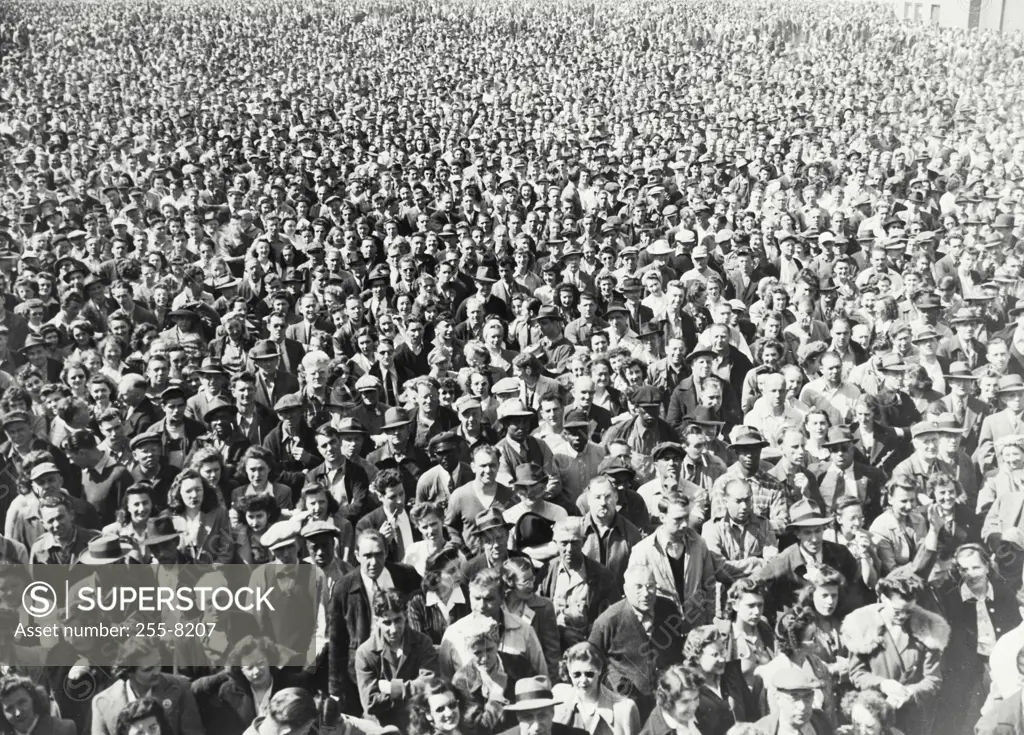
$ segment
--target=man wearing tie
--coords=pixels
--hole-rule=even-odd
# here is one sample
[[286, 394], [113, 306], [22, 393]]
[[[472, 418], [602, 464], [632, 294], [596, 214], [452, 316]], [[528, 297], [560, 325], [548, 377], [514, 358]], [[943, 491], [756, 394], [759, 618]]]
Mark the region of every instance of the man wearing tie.
[[996, 438], [1024, 433], [1024, 419], [1021, 414], [1024, 409], [1024, 379], [1017, 375], [1012, 374], [999, 377], [996, 392], [1005, 409], [985, 418], [981, 426], [978, 447], [972, 458], [982, 471], [986, 472], [995, 467], [994, 442]]
[[952, 363], [944, 377], [949, 389], [949, 394], [931, 405], [929, 411], [936, 414], [952, 413], [958, 424], [964, 431], [963, 450], [970, 455], [977, 449], [981, 424], [987, 412], [987, 406], [972, 395], [974, 386], [980, 379], [971, 371], [966, 362], [958, 361]]
[[829, 462], [818, 464], [815, 470], [815, 478], [818, 485], [816, 498], [809, 487], [804, 493], [814, 499], [825, 514], [831, 516], [835, 511], [839, 500], [847, 495], [856, 497], [862, 505], [867, 524], [871, 522], [881, 511], [884, 488], [886, 480], [885, 474], [871, 466], [855, 461], [852, 431], [845, 427], [834, 427], [828, 431], [828, 440], [821, 445], [832, 453]]
[[378, 342], [375, 355], [376, 361], [368, 373], [381, 381], [381, 390], [380, 399], [382, 403], [391, 406], [398, 406], [398, 397], [400, 393], [400, 383], [393, 359], [395, 349], [393, 341], [389, 338], [383, 337]]
[[387, 542], [387, 560], [401, 562], [405, 557], [405, 552], [411, 544], [421, 539], [419, 533], [414, 527], [405, 508], [405, 493], [400, 472], [394, 468], [382, 470], [374, 479], [377, 495], [381, 498], [382, 505], [359, 520], [356, 526], [357, 533], [366, 530], [378, 530]]

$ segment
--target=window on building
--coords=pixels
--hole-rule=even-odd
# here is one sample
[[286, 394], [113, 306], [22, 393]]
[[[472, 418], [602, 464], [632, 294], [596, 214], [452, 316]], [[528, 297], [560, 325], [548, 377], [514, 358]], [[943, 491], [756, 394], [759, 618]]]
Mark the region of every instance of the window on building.
[[906, 19], [910, 19], [912, 16], [912, 11], [913, 3], [909, 2], [905, 2], [904, 16], [902, 16]]
[[914, 20], [918, 22], [923, 22], [923, 3], [916, 3], [914, 10]]
[[937, 4], [933, 4], [931, 7], [930, 21], [932, 25], [939, 25], [940, 9], [941, 6]]

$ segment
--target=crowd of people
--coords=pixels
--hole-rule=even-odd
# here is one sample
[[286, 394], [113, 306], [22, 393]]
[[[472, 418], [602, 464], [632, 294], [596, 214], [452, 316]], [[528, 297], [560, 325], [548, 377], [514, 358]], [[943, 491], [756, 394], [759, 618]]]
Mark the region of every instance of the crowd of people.
[[110, 661], [67, 639], [78, 665], [28, 664], [12, 637], [21, 590], [0, 574], [0, 731], [5, 735], [382, 735], [946, 735], [1024, 734], [1024, 38], [897, 21], [890, 3], [814, 0], [374, 1], [14, 0], [0, 4], [0, 544], [4, 564], [31, 566], [168, 565], [312, 565], [318, 582], [316, 661], [287, 660], [292, 630], [239, 616], [189, 644], [211, 664], [199, 667], [167, 641], [125, 641]]

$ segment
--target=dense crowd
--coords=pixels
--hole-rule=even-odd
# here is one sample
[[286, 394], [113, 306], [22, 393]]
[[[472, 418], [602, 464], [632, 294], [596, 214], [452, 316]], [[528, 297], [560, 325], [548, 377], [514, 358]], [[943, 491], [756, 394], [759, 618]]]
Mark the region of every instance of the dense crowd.
[[[0, 465], [0, 560], [28, 572], [0, 576], [0, 731], [4, 735], [498, 735], [991, 735], [1024, 732], [1024, 38], [897, 22], [890, 4], [836, 0], [597, 0], [304, 2], [15, 0], [0, 4]], [[294, 628], [237, 614], [189, 645], [127, 640], [111, 665], [73, 637], [32, 658], [11, 636], [33, 565], [64, 565], [71, 575], [105, 564], [152, 565], [158, 579], [175, 564], [310, 565], [319, 589], [314, 662], [293, 654]]]

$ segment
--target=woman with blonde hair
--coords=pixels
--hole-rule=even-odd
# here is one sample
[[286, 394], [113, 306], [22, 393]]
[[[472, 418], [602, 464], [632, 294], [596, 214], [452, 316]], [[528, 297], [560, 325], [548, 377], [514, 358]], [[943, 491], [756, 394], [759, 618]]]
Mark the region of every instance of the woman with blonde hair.
[[633, 700], [622, 696], [601, 685], [601, 681], [606, 662], [597, 647], [585, 640], [569, 648], [562, 657], [560, 664], [560, 678], [564, 683], [556, 684], [552, 690], [554, 697], [559, 703], [555, 706], [554, 722], [563, 724], [588, 732], [592, 735], [638, 735], [641, 728], [639, 711]]

